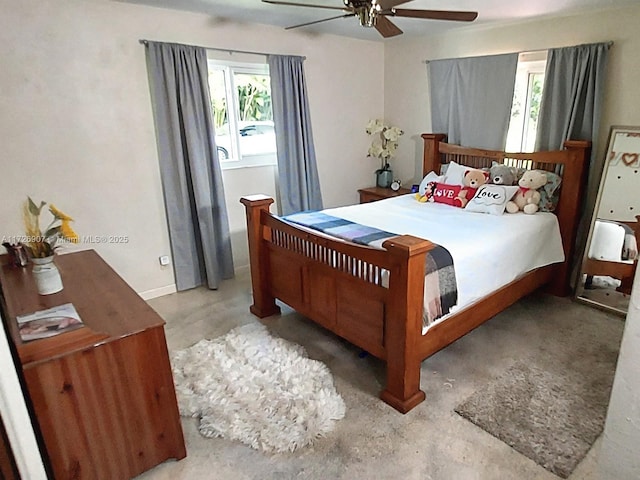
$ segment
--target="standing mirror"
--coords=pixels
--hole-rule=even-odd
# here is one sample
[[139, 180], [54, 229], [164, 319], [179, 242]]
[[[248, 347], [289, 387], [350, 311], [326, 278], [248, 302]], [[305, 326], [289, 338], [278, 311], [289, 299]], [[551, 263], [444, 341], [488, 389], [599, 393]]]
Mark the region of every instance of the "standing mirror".
[[631, 290], [638, 260], [638, 244], [640, 244], [640, 127], [625, 127], [613, 126], [610, 132], [605, 164], [594, 215], [584, 256], [578, 286], [576, 291], [577, 299], [602, 308], [623, 314], [627, 312]]

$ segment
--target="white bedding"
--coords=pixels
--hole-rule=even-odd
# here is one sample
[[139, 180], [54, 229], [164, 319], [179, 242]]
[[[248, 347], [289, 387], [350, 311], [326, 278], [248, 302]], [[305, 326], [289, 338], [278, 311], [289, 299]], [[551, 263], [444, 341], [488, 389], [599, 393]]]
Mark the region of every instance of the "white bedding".
[[404, 195], [375, 202], [323, 210], [326, 214], [398, 234], [408, 234], [430, 240], [447, 248], [453, 257], [458, 289], [458, 304], [455, 310], [465, 307], [514, 280], [530, 270], [565, 260], [557, 218], [553, 213], [539, 212], [534, 215], [527, 215], [523, 213], [498, 215], [470, 212], [463, 209], [442, 204], [417, 202], [413, 195]]
[[[597, 219], [595, 222], [591, 240], [588, 252], [588, 258], [605, 261], [617, 262], [633, 264], [637, 250], [637, 244], [632, 246], [633, 255], [631, 260], [622, 260], [622, 253], [624, 249], [627, 233], [624, 227], [616, 222]], [[630, 235], [630, 240], [635, 243], [635, 237]]]

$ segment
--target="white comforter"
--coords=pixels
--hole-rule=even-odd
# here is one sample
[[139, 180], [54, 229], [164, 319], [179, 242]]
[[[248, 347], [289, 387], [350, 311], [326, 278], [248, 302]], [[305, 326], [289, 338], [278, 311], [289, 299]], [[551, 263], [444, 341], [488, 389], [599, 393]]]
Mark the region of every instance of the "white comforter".
[[523, 213], [498, 215], [469, 212], [459, 208], [437, 203], [421, 203], [416, 201], [413, 195], [405, 195], [375, 202], [323, 210], [327, 214], [394, 233], [412, 235], [430, 240], [447, 248], [453, 257], [459, 296], [457, 309], [467, 306], [519, 277], [530, 270], [565, 260], [557, 218], [554, 214], [539, 212], [534, 215], [527, 215]]

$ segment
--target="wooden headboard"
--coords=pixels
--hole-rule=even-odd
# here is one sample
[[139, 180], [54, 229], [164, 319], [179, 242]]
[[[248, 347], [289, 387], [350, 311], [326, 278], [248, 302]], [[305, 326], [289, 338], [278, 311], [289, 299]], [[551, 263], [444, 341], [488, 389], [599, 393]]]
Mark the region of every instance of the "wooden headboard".
[[433, 171], [440, 173], [441, 166], [452, 161], [474, 168], [490, 167], [494, 161], [519, 168], [553, 171], [562, 177], [559, 201], [555, 213], [558, 218], [565, 256], [565, 260], [559, 281], [554, 285], [554, 293], [567, 295], [570, 289], [569, 282], [570, 268], [575, 250], [576, 236], [582, 209], [582, 200], [586, 183], [587, 171], [591, 148], [591, 141], [565, 141], [563, 150], [526, 153], [515, 153], [463, 147], [446, 143], [446, 134], [421, 134], [424, 142], [423, 174]]

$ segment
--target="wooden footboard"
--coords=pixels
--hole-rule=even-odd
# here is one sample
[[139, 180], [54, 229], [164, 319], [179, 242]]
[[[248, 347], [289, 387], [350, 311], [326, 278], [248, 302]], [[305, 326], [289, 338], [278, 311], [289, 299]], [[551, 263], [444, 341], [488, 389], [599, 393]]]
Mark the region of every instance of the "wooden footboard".
[[[246, 207], [254, 302], [250, 310], [260, 318], [280, 312], [274, 300], [279, 299], [304, 315], [387, 363], [387, 385], [381, 397], [401, 412], [406, 412], [425, 399], [420, 388], [420, 362], [417, 339], [421, 337], [425, 255], [434, 245], [429, 241], [410, 236], [398, 236], [384, 242], [384, 250], [352, 244], [301, 230], [269, 214], [269, 207], [274, 200], [263, 196], [253, 196], [240, 199]], [[383, 286], [384, 272], [388, 272], [389, 288]]]
[[[555, 293], [567, 293], [568, 262], [534, 270], [465, 309], [448, 317], [422, 334], [422, 323], [425, 255], [434, 245], [427, 240], [405, 235], [386, 240], [381, 250], [346, 242], [290, 224], [270, 214], [268, 209], [274, 200], [266, 196], [256, 195], [240, 199], [246, 209], [253, 295], [252, 313], [263, 318], [280, 312], [275, 299], [280, 300], [321, 325], [387, 363], [386, 385], [380, 397], [400, 412], [406, 413], [425, 399], [425, 394], [420, 389], [420, 368], [422, 360], [448, 345], [542, 285], [553, 281]], [[588, 142], [568, 142], [565, 152], [542, 152], [535, 154], [509, 154], [444, 145], [442, 135], [423, 135], [425, 142], [424, 172], [439, 169], [441, 163], [454, 159], [459, 163], [476, 167], [491, 165], [491, 161], [514, 161], [532, 168], [561, 166], [568, 179], [564, 184], [557, 213], [567, 259], [571, 258], [584, 176], [584, 164], [589, 148]], [[388, 288], [383, 285], [383, 279], [388, 273]]]

